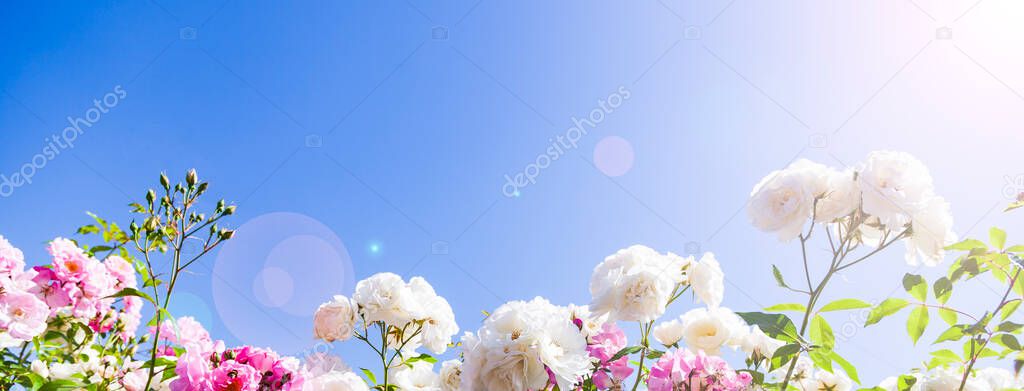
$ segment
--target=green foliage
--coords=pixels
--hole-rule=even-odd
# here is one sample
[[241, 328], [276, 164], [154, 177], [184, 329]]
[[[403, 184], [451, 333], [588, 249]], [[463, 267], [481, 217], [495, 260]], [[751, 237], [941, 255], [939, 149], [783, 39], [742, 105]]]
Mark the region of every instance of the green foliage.
[[928, 308], [924, 306], [918, 306], [912, 310], [908, 318], [906, 328], [914, 344], [915, 344], [924, 332], [927, 327], [929, 320], [929, 315]]
[[882, 319], [897, 312], [903, 308], [909, 305], [909, 302], [903, 299], [895, 298], [888, 298], [873, 308], [869, 314], [868, 318], [866, 321], [865, 326], [871, 325], [877, 323]]
[[758, 326], [765, 334], [773, 338], [788, 342], [796, 342], [801, 340], [794, 324], [787, 316], [780, 314], [770, 314], [758, 312], [740, 312], [736, 313], [749, 324]]
[[871, 307], [871, 304], [859, 299], [841, 299], [828, 303], [818, 310], [819, 313], [835, 311], [858, 309], [867, 308]]

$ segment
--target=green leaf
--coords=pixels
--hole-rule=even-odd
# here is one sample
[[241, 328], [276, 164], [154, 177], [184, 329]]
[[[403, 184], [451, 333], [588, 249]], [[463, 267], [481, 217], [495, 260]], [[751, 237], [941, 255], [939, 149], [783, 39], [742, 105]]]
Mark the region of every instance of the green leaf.
[[951, 327], [942, 333], [933, 343], [934, 344], [949, 341], [955, 341], [960, 339], [964, 336], [963, 325], [956, 325]]
[[927, 298], [928, 286], [926, 280], [919, 275], [907, 273], [903, 279], [903, 285], [906, 291], [919, 300], [919, 301], [924, 302]]
[[977, 248], [988, 249], [984, 242], [974, 239], [967, 239], [962, 241], [946, 247], [947, 250], [955, 250], [968, 251]]
[[91, 225], [87, 225], [79, 227], [76, 232], [78, 234], [93, 234], [98, 233], [101, 231], [99, 227], [89, 224]]
[[736, 314], [742, 318], [750, 325], [757, 325], [764, 333], [773, 338], [789, 342], [796, 342], [799, 338], [794, 323], [786, 316], [782, 314], [769, 314], [758, 312], [740, 312]]
[[913, 385], [917, 383], [917, 378], [913, 376], [906, 375], [902, 375], [898, 378], [897, 385], [897, 389], [900, 391], [909, 391]]
[[949, 326], [955, 325], [958, 319], [958, 313], [948, 308], [939, 308], [938, 311], [939, 315]]
[[905, 300], [897, 298], [890, 298], [885, 300], [870, 311], [867, 321], [865, 323], [865, 327], [879, 322], [883, 318], [897, 312], [908, 305], [910, 304]]
[[925, 330], [929, 320], [929, 315], [928, 308], [924, 306], [917, 306], [911, 313], [907, 322], [907, 331], [915, 345], [918, 340]]
[[1007, 302], [1000, 311], [1001, 320], [1005, 320], [1014, 313], [1021, 304], [1022, 300], [1020, 299], [1015, 299], [1015, 300]]
[[817, 367], [829, 372], [833, 372], [831, 356], [830, 355], [831, 350], [825, 349], [814, 349], [809, 352], [809, 355], [812, 361]]
[[936, 298], [940, 303], [945, 304], [949, 298], [951, 294], [953, 288], [952, 283], [947, 277], [940, 277], [933, 285], [933, 291]]
[[847, 299], [842, 299], [836, 300], [827, 304], [817, 311], [820, 313], [825, 312], [845, 310], [867, 308], [871, 307], [871, 304], [862, 300], [849, 298]]
[[627, 346], [622, 349], [610, 358], [607, 362], [612, 362], [620, 359], [626, 356], [637, 353], [643, 350], [645, 348], [642, 346]]
[[848, 361], [842, 357], [834, 351], [831, 352], [831, 357], [833, 361], [839, 364], [839, 365], [849, 377], [857, 383], [860, 384], [859, 376], [855, 367]]
[[812, 342], [818, 345], [820, 345], [830, 350], [834, 348], [835, 344], [833, 331], [825, 319], [819, 315], [815, 315], [811, 320], [809, 333]]
[[780, 270], [774, 265], [772, 265], [772, 272], [774, 277], [776, 281], [779, 286], [785, 288], [789, 288], [789, 287], [784, 280], [783, 276]]
[[81, 387], [81, 384], [79, 382], [72, 380], [65, 379], [63, 380], [53, 380], [46, 383], [42, 385], [39, 389], [39, 391], [56, 391], [71, 390], [76, 389]]
[[993, 341], [994, 341], [1003, 346], [1012, 350], [1021, 350], [1021, 346], [1019, 342], [1016, 337], [1010, 334], [999, 334], [993, 337]]
[[1006, 232], [996, 227], [992, 227], [989, 232], [990, 238], [990, 244], [995, 248], [1001, 250], [1005, 247], [1006, 237]]
[[774, 353], [769, 367], [769, 371], [772, 371], [781, 367], [797, 357], [801, 349], [801, 345], [796, 343], [791, 343], [779, 347]]
[[1008, 205], [1004, 210], [1004, 212], [1006, 212], [1019, 208], [1024, 207], [1024, 200], [1020, 201], [1016, 201]]
[[960, 357], [956, 353], [949, 349], [942, 349], [940, 350], [929, 353], [933, 356], [949, 358], [956, 360], [960, 360]]
[[368, 369], [364, 368], [360, 368], [368, 380], [370, 380], [371, 385], [375, 385], [377, 382], [374, 374]]
[[1012, 252], [1017, 253], [1024, 252], [1024, 245], [1015, 245], [1010, 247], [1005, 250], [1007, 252]]
[[419, 361], [427, 362], [431, 364], [437, 363], [437, 359], [428, 354], [424, 353], [423, 353], [418, 356], [409, 358], [404, 362], [409, 363], [411, 363]]
[[776, 312], [790, 311], [805, 312], [806, 308], [803, 304], [793, 303], [786, 303], [782, 304], [778, 304], [764, 308], [765, 311]]
[[1021, 329], [1024, 325], [1009, 321], [1005, 321], [997, 326], [997, 332], [1007, 332], [1012, 333], [1017, 331]]
[[108, 298], [116, 298], [130, 296], [134, 296], [142, 298], [148, 301], [156, 306], [158, 305], [154, 299], [149, 295], [137, 289], [133, 288], [124, 288], [116, 293], [107, 297]]

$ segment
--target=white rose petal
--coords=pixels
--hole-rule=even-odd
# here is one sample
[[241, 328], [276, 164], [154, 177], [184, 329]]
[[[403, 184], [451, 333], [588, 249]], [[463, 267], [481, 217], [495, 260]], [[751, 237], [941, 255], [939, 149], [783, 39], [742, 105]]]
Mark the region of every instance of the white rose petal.
[[683, 339], [688, 348], [695, 351], [702, 350], [709, 355], [720, 355], [721, 348], [725, 346], [738, 347], [748, 331], [745, 322], [725, 306], [713, 309], [698, 308], [689, 311], [681, 317], [683, 328]]
[[925, 203], [923, 207], [912, 215], [911, 226], [911, 236], [905, 240], [907, 246], [906, 261], [912, 266], [917, 266], [919, 257], [926, 266], [935, 266], [941, 262], [945, 255], [945, 247], [957, 241], [957, 235], [952, 231], [953, 219], [949, 209], [949, 205], [943, 198], [936, 196], [931, 196]]
[[609, 315], [609, 320], [647, 322], [661, 317], [674, 290], [684, 279], [682, 268], [686, 260], [673, 254], [663, 255], [646, 246], [634, 245], [608, 257], [594, 269], [590, 284], [590, 289], [593, 299], [589, 309], [598, 316]]
[[460, 391], [461, 374], [462, 362], [455, 360], [449, 360], [442, 363], [442, 367], [440, 371], [440, 375], [441, 391]]
[[676, 344], [683, 338], [683, 334], [685, 330], [681, 321], [677, 319], [673, 319], [673, 320], [662, 322], [654, 326], [652, 333], [654, 337], [658, 342], [667, 347]]
[[910, 215], [921, 209], [924, 203], [934, 190], [931, 175], [923, 163], [907, 153], [887, 151], [878, 151], [870, 153], [858, 177], [858, 184], [862, 192], [864, 212], [877, 217], [883, 225], [893, 230], [899, 230], [909, 222]]
[[802, 167], [806, 161], [801, 160], [783, 170], [775, 171], [763, 178], [752, 190], [747, 210], [749, 218], [754, 226], [762, 231], [776, 233], [780, 240], [787, 241], [797, 237], [801, 233], [806, 222], [812, 215], [816, 192], [821, 192], [827, 189], [827, 178], [806, 167]]
[[713, 254], [709, 252], [704, 254], [699, 262], [692, 263], [688, 270], [688, 281], [698, 298], [712, 308], [718, 307], [722, 302], [724, 295], [724, 274], [721, 269], [719, 263], [715, 258]]

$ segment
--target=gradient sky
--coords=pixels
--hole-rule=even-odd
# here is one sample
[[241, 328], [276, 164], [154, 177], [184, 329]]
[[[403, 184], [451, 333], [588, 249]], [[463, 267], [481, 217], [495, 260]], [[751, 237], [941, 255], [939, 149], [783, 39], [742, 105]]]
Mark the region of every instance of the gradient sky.
[[[174, 314], [196, 316], [230, 344], [257, 344], [297, 355], [312, 346], [310, 312], [331, 294], [351, 294], [355, 280], [383, 271], [425, 276], [452, 304], [463, 330], [476, 330], [482, 314], [508, 300], [545, 296], [560, 304], [589, 302], [589, 271], [605, 256], [637, 242], [675, 253], [715, 251], [727, 275], [726, 305], [738, 311], [803, 300], [777, 288], [769, 275], [772, 262], [789, 275], [801, 274], [797, 247], [751, 228], [743, 210], [751, 187], [763, 176], [800, 156], [835, 166], [854, 165], [872, 149], [909, 151], [930, 166], [939, 193], [950, 200], [960, 236], [982, 236], [992, 224], [1009, 229], [1011, 241], [1024, 235], [1020, 214], [1001, 214], [1008, 195], [1024, 189], [1021, 123], [1024, 85], [1024, 5], [1011, 0], [803, 1], [501, 2], [494, 1], [258, 2], [150, 2], [7, 3], [0, 25], [0, 175], [19, 172], [76, 118], [86, 116], [96, 100], [120, 87], [126, 94], [59, 154], [36, 169], [30, 181], [0, 199], [0, 231], [36, 263], [46, 262], [44, 243], [89, 222], [85, 210], [126, 222], [128, 202], [140, 199], [162, 171], [179, 176], [194, 166], [211, 185], [210, 194], [238, 203], [236, 240], [198, 265], [182, 283]], [[911, 347], [900, 315], [864, 330], [846, 315], [834, 315], [833, 328], [850, 328], [838, 350], [860, 367], [865, 384], [910, 369], [925, 355], [927, 344]], [[903, 249], [895, 248], [835, 279], [826, 297], [856, 297], [873, 302], [902, 293]], [[503, 195], [504, 178], [521, 172], [613, 94], [630, 95], [545, 167], [514, 198]], [[954, 294], [954, 303], [994, 303], [997, 295], [980, 281]], [[334, 348], [354, 366], [374, 366], [365, 349], [350, 341]], [[672, 317], [694, 306], [685, 302], [670, 309]], [[933, 280], [945, 268], [918, 270]], [[924, 341], [942, 331], [934, 324]]]

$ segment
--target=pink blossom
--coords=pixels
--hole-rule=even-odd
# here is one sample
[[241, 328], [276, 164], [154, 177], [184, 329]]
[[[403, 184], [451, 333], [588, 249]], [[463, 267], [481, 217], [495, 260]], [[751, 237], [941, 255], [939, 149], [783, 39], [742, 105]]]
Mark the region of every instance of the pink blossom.
[[186, 351], [177, 361], [175, 372], [178, 377], [170, 385], [172, 391], [206, 391], [211, 389], [212, 383], [212, 370], [209, 358], [197, 352], [190, 352]]
[[753, 380], [749, 373], [736, 372], [731, 369], [726, 361], [719, 357], [705, 355], [702, 351], [695, 354], [685, 349], [677, 349], [665, 352], [651, 369], [647, 384], [650, 391], [700, 390], [719, 391], [729, 391], [744, 390]]
[[[160, 330], [160, 339], [187, 349], [200, 352], [209, 352], [213, 351], [213, 342], [208, 331], [197, 321], [191, 317], [186, 316], [178, 318], [174, 321], [166, 320], [161, 323]], [[150, 334], [155, 333], [155, 327], [150, 327]]]
[[144, 304], [141, 298], [132, 296], [123, 297], [123, 311], [119, 316], [123, 326], [123, 329], [119, 335], [123, 341], [127, 342], [131, 338], [135, 336], [138, 328], [141, 323], [141, 311]]
[[599, 333], [591, 337], [591, 343], [587, 348], [589, 354], [599, 362], [599, 368], [591, 377], [596, 387], [603, 389], [611, 388], [616, 382], [620, 382], [631, 374], [634, 370], [629, 366], [628, 357], [622, 357], [614, 361], [609, 361], [616, 353], [626, 346], [627, 340], [625, 333], [613, 323], [606, 323]]
[[185, 353], [179, 357], [175, 371], [179, 377], [171, 383], [171, 390], [176, 391], [244, 390], [277, 391], [298, 391], [302, 389], [303, 380], [297, 359], [289, 357], [282, 358], [270, 350], [246, 346], [225, 351], [215, 350], [220, 343], [214, 343], [215, 351], [209, 352], [198, 352], [195, 345], [188, 347]]
[[14, 276], [24, 271], [25, 266], [24, 257], [22, 251], [9, 243], [10, 242], [1, 235], [0, 236], [0, 275], [5, 275]]
[[251, 366], [239, 363], [233, 360], [228, 360], [212, 371], [212, 390], [217, 391], [255, 391], [260, 389], [261, 381], [261, 373], [255, 368]]
[[53, 269], [59, 279], [78, 282], [85, 278], [90, 269], [87, 265], [89, 258], [75, 243], [68, 239], [62, 238], [56, 238], [48, 245], [48, 250], [53, 258]]
[[0, 296], [0, 327], [7, 331], [11, 337], [22, 340], [29, 340], [45, 331], [49, 314], [49, 308], [46, 303], [31, 294], [24, 292], [6, 292]]
[[137, 284], [136, 274], [132, 264], [118, 256], [114, 255], [107, 258], [104, 262], [105, 267], [110, 274], [118, 280], [118, 287], [123, 288], [128, 287], [135, 288]]

